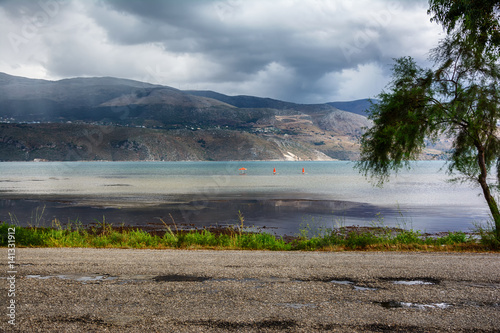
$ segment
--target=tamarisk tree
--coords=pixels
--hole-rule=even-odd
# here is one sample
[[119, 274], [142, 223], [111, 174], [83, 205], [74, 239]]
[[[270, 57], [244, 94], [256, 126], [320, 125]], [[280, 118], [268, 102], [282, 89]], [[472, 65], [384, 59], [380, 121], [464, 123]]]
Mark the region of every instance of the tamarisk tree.
[[[431, 53], [431, 60], [435, 63], [432, 69], [423, 69], [410, 57], [395, 59], [391, 81], [387, 87], [378, 97], [380, 102], [371, 106], [370, 117], [375, 123], [361, 138], [361, 157], [357, 165], [360, 171], [375, 178], [379, 185], [383, 184], [391, 173], [410, 166], [410, 161], [417, 159], [425, 146], [426, 140], [436, 140], [444, 135], [453, 142], [448, 161], [448, 172], [458, 180], [471, 181], [480, 186], [494, 221], [496, 239], [500, 242], [500, 212], [493, 192], [499, 189], [500, 177], [500, 73], [498, 61], [498, 42], [496, 36], [489, 36], [486, 26], [494, 30], [498, 25], [498, 18], [494, 14], [498, 7], [498, 1], [478, 0], [473, 1], [447, 0], [431, 0], [429, 13], [434, 15], [433, 20], [442, 23], [448, 34]], [[473, 16], [475, 10], [482, 10], [491, 13], [485, 21]], [[491, 174], [496, 168], [496, 174]]]

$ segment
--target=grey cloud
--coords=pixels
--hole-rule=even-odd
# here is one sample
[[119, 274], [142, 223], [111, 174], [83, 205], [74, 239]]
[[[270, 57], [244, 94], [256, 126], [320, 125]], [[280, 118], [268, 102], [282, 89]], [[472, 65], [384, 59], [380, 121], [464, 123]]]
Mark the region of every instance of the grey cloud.
[[[364, 26], [351, 26], [336, 44], [309, 46], [306, 39], [301, 41], [303, 45], [297, 46], [294, 33], [278, 27], [264, 31], [258, 26], [245, 27], [235, 26], [226, 26], [224, 21], [214, 14], [209, 21], [202, 15], [199, 6], [194, 6], [199, 2], [157, 1], [148, 2], [146, 7], [141, 1], [106, 1], [107, 6], [117, 11], [125, 12], [136, 19], [137, 24], [131, 28], [110, 25], [104, 17], [99, 21], [107, 30], [113, 40], [123, 43], [159, 42], [164, 44], [165, 49], [175, 52], [201, 52], [225, 64], [229, 70], [251, 73], [274, 61], [291, 66], [301, 75], [316, 77], [327, 71], [341, 70], [347, 66], [354, 66], [374, 59], [385, 61], [371, 37], [363, 33]], [[203, 10], [218, 10], [215, 1], [211, 5], [205, 0]], [[373, 29], [383, 29], [380, 23], [364, 22]], [[381, 13], [379, 21], [385, 19]], [[332, 17], [332, 22], [337, 18]]]
[[[237, 0], [216, 1], [134, 0], [101, 0], [97, 1], [74, 1], [58, 19], [58, 24], [47, 28], [39, 42], [33, 45], [32, 52], [42, 56], [38, 66], [55, 77], [85, 75], [108, 75], [139, 79], [147, 78], [158, 83], [175, 86], [175, 82], [235, 94], [258, 94], [265, 97], [284, 98], [298, 102], [328, 101], [343, 91], [355, 89], [357, 84], [336, 82], [334, 78], [354, 77], [359, 76], [359, 80], [369, 80], [365, 65], [377, 66], [386, 74], [393, 57], [409, 55], [402, 47], [412, 36], [401, 36], [401, 15], [411, 17], [422, 10], [424, 19], [427, 0], [409, 1], [362, 1], [378, 10], [371, 12], [356, 7], [359, 2], [332, 0], [277, 0], [272, 2]], [[34, 1], [0, 0], [0, 7], [19, 23], [23, 15], [40, 10], [40, 4]], [[420, 34], [422, 27], [429, 27], [418, 17], [418, 27], [407, 26], [408, 34]], [[395, 3], [398, 8], [391, 13]], [[381, 89], [386, 82], [380, 82]]]

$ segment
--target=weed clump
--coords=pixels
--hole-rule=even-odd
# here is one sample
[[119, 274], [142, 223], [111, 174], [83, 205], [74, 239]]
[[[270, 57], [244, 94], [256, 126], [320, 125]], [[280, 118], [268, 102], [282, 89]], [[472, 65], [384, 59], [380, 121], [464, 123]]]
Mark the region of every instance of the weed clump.
[[500, 245], [496, 239], [491, 228], [478, 227], [474, 237], [463, 232], [450, 232], [439, 236], [423, 234], [411, 229], [391, 228], [384, 226], [380, 221], [369, 227], [346, 226], [342, 224], [335, 228], [314, 228], [307, 224], [296, 237], [281, 237], [263, 232], [256, 232], [244, 225], [244, 216], [239, 212], [237, 225], [213, 230], [206, 229], [198, 230], [180, 230], [172, 219], [174, 230], [162, 220], [165, 227], [162, 232], [153, 232], [141, 229], [121, 226], [116, 228], [104, 218], [93, 226], [84, 227], [78, 220], [63, 227], [58, 219], [52, 220], [52, 227], [41, 227], [37, 224], [26, 227], [0, 222], [0, 246], [8, 246], [8, 228], [15, 228], [16, 245], [30, 247], [84, 247], [107, 248], [144, 248], [163, 249], [167, 248], [188, 249], [242, 249], [279, 251], [300, 250], [311, 251], [376, 250], [393, 251], [397, 250], [434, 251], [495, 251], [500, 249]]

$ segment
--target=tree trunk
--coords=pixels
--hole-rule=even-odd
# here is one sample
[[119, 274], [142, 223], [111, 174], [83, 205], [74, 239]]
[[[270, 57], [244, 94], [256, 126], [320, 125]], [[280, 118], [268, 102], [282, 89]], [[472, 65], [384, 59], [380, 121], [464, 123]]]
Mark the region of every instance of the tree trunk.
[[478, 182], [480, 183], [486, 201], [488, 205], [494, 221], [495, 227], [495, 231], [494, 229], [496, 239], [500, 242], [500, 212], [496, 201], [492, 195], [488, 184], [487, 183], [487, 171], [485, 158], [483, 149], [478, 149], [478, 162], [480, 170], [480, 174], [478, 178]]

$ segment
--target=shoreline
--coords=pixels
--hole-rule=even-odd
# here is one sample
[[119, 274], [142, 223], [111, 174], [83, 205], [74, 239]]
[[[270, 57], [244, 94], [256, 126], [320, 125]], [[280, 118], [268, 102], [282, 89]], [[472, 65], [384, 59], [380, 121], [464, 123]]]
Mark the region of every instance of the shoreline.
[[[146, 197], [135, 196], [127, 198], [119, 197], [104, 198], [98, 197], [58, 195], [7, 195], [3, 192], [0, 196], [0, 207], [4, 213], [0, 220], [8, 223], [13, 215], [20, 226], [41, 226], [50, 227], [54, 218], [64, 225], [77, 222], [86, 225], [91, 225], [104, 219], [116, 226], [123, 225], [137, 227], [162, 224], [161, 220], [170, 223], [173, 217], [176, 224], [194, 226], [198, 228], [233, 225], [237, 224], [239, 211], [243, 214], [247, 225], [272, 230], [277, 235], [285, 235], [296, 234], [307, 225], [316, 228], [321, 227], [334, 228], [340, 226], [356, 226], [369, 227], [375, 225], [381, 225], [393, 228], [415, 229], [414, 222], [421, 226], [416, 229], [426, 233], [456, 232], [460, 231], [469, 233], [476, 227], [472, 222], [448, 223], [453, 220], [445, 214], [458, 214], [455, 206], [445, 207], [425, 207], [409, 210], [404, 207], [395, 208], [371, 205], [366, 203], [337, 200], [331, 200], [284, 196], [283, 198], [263, 195], [248, 195], [235, 198], [228, 195], [220, 195], [209, 198], [197, 195], [172, 196], [170, 203], [157, 199], [152, 201]], [[466, 216], [461, 213], [461, 218], [465, 220]]]

